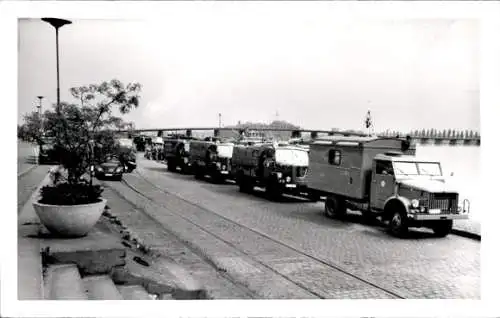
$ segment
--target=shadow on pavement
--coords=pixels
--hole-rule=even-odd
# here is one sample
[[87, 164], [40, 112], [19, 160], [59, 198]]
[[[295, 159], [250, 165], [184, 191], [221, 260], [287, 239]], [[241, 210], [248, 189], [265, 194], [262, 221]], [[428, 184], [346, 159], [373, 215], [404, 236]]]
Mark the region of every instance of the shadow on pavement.
[[146, 167], [144, 168], [151, 171], [160, 172], [170, 172], [167, 169], [166, 165], [165, 167]]

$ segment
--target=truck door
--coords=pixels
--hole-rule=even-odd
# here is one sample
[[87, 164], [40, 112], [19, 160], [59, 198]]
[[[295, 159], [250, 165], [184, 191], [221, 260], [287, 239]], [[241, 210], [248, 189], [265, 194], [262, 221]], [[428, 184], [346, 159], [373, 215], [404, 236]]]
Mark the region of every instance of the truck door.
[[374, 166], [372, 170], [372, 179], [370, 193], [370, 207], [378, 209], [383, 209], [385, 200], [394, 194], [394, 173], [391, 161], [383, 160], [374, 160]]
[[268, 150], [264, 151], [262, 159], [261, 157], [262, 166], [261, 164], [262, 173], [262, 177], [265, 179], [269, 178], [270, 175], [274, 168], [274, 162], [273, 153], [271, 150]]

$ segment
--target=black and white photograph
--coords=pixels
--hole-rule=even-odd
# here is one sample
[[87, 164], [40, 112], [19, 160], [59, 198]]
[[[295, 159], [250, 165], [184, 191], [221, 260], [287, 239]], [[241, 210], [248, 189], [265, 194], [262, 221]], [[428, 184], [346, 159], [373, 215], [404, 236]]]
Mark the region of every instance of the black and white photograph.
[[[295, 307], [316, 305], [331, 309], [340, 299], [363, 311], [366, 299], [390, 305], [390, 300], [455, 300], [457, 305], [436, 305], [446, 316], [480, 314], [473, 309], [460, 311], [461, 301], [484, 301], [484, 256], [496, 253], [483, 247], [492, 238], [485, 231], [495, 210], [495, 167], [484, 166], [484, 148], [498, 145], [495, 136], [485, 130], [484, 54], [486, 25], [477, 7], [454, 14], [389, 14], [371, 15], [361, 10], [356, 14], [334, 2], [167, 2], [138, 7], [139, 2], [119, 3], [91, 1], [72, 5], [41, 1], [31, 6], [8, 4], [11, 28], [8, 40], [15, 59], [9, 62], [16, 80], [3, 107], [12, 110], [4, 140], [13, 145], [13, 118], [17, 117], [17, 149], [6, 150], [6, 157], [17, 153], [17, 196], [1, 195], [14, 203], [3, 211], [12, 217], [8, 242], [13, 242], [14, 272], [2, 271], [2, 298], [17, 301], [15, 312], [30, 312], [22, 303], [51, 304], [60, 315], [87, 315], [93, 304], [128, 304], [107, 315], [148, 314], [152, 308], [188, 308], [163, 315], [189, 317], [204, 316], [203, 306], [211, 306], [207, 318], [228, 300], [242, 301], [243, 307], [256, 310], [262, 300], [285, 300]], [[327, 312], [321, 316], [346, 316], [346, 312]], [[404, 302], [396, 309], [385, 313], [400, 315]], [[1, 166], [13, 172], [13, 159]], [[17, 288], [4, 288], [6, 276]], [[490, 172], [493, 185], [482, 184]], [[315, 316], [302, 309], [297, 316]], [[11, 212], [17, 199], [17, 215]], [[11, 189], [12, 177], [4, 185]]]

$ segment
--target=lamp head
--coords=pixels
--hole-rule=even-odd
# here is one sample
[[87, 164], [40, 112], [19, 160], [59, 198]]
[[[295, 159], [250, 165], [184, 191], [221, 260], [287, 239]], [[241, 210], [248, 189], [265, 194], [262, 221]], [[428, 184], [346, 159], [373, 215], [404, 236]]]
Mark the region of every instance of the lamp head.
[[50, 24], [55, 28], [57, 29], [67, 24], [71, 24], [72, 22], [68, 20], [55, 18], [42, 18], [42, 21], [46, 22]]

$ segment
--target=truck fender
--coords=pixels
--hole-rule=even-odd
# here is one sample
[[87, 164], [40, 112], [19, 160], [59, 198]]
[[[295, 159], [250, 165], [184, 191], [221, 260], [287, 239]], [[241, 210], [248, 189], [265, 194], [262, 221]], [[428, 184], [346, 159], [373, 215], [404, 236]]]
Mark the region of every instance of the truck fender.
[[391, 206], [395, 204], [399, 205], [404, 207], [405, 213], [409, 213], [411, 204], [409, 200], [407, 198], [399, 196], [391, 196], [384, 202], [384, 206], [383, 219], [387, 219], [391, 217], [390, 213], [392, 208]]

